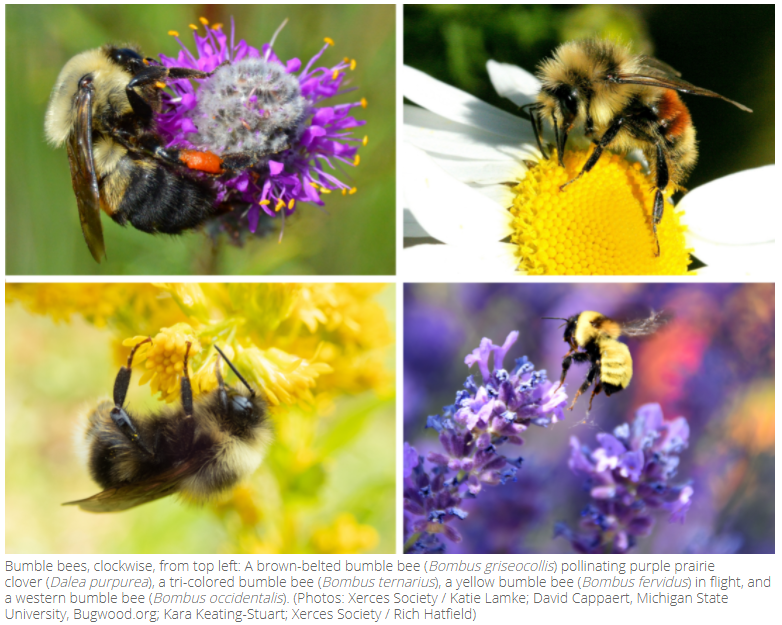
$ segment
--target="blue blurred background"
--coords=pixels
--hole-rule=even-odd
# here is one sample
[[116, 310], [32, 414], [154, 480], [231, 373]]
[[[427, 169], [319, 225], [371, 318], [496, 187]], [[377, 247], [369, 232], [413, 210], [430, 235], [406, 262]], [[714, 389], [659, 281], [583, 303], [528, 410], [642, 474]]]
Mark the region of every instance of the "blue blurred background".
[[[652, 536], [640, 539], [635, 553], [774, 553], [775, 284], [485, 284], [443, 285], [407, 284], [404, 301], [404, 438], [424, 454], [439, 447], [436, 432], [424, 428], [427, 415], [437, 414], [453, 400], [469, 372], [463, 359], [486, 336], [500, 345], [511, 330], [521, 331], [505, 362], [527, 354], [537, 369], [547, 369], [550, 380], [559, 380], [562, 358], [567, 351], [560, 322], [540, 319], [544, 316], [567, 317], [585, 310], [595, 310], [621, 321], [648, 316], [651, 309], [670, 312], [675, 319], [653, 336], [625, 340], [633, 356], [634, 378], [626, 390], [613, 396], [597, 395], [587, 422], [583, 423], [589, 394], [583, 395], [565, 421], [547, 429], [530, 427], [519, 453], [525, 458], [516, 483], [484, 488], [476, 500], [465, 502], [470, 515], [455, 526], [464, 537], [462, 544], [447, 543], [448, 553], [570, 553], [568, 540], [553, 538], [554, 523], [564, 521], [575, 528], [588, 499], [581, 479], [568, 470], [569, 438], [576, 435], [582, 445], [596, 448], [595, 435], [630, 421], [638, 407], [651, 401], [661, 404], [666, 419], [686, 416], [691, 430], [689, 449], [683, 450], [677, 482], [692, 481], [695, 495], [684, 525], [669, 524], [665, 514], [658, 515]], [[565, 387], [571, 399], [587, 372], [586, 365], [572, 365]]]

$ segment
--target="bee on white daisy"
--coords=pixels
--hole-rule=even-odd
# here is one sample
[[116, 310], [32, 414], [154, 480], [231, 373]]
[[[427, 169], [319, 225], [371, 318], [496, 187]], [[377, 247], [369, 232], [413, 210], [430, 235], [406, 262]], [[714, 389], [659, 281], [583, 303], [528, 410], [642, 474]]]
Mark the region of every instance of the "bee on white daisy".
[[[641, 155], [605, 152], [591, 170], [565, 189], [560, 188], [578, 175], [591, 153], [588, 141], [573, 136], [563, 152], [564, 169], [553, 152], [550, 159], [542, 158], [530, 121], [498, 109], [408, 66], [403, 69], [403, 95], [418, 105], [404, 107], [404, 140], [400, 172], [403, 185], [406, 247], [401, 257], [401, 275], [414, 275], [421, 280], [502, 278], [521, 275], [693, 275], [693, 257], [703, 263], [697, 275], [717, 279], [756, 279], [772, 275], [775, 235], [770, 230], [770, 200], [776, 187], [774, 165], [730, 175], [693, 190], [674, 207], [670, 199], [675, 190], [672, 184], [665, 190], [665, 216], [657, 226], [658, 256], [651, 225], [655, 188]], [[519, 106], [535, 102], [541, 84], [535, 76], [516, 66], [490, 61], [486, 65], [495, 90]]]

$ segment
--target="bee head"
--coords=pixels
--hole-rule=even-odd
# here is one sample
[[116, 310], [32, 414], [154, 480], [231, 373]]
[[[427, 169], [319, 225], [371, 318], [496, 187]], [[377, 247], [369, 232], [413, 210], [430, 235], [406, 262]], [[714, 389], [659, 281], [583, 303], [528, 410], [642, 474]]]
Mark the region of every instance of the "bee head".
[[118, 48], [114, 46], [105, 46], [104, 51], [108, 59], [128, 72], [134, 75], [145, 67], [144, 59], [137, 50], [130, 48]]

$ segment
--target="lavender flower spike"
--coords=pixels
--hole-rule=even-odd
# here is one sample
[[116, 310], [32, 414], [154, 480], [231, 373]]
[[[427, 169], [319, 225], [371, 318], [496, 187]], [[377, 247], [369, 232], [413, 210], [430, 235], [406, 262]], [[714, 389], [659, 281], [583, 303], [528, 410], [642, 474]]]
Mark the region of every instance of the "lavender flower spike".
[[526, 357], [517, 359], [511, 373], [502, 368], [504, 358], [518, 337], [518, 332], [511, 332], [502, 346], [494, 345], [490, 339], [484, 338], [476, 349], [464, 359], [467, 366], [478, 365], [484, 380], [479, 387], [469, 375], [462, 390], [458, 391], [454, 405], [445, 407], [442, 415], [429, 416], [426, 424], [438, 432], [442, 451], [431, 452], [425, 459], [405, 442], [404, 465], [405, 551], [409, 553], [431, 553], [445, 551], [442, 537], [454, 542], [461, 541], [461, 535], [450, 523], [466, 518], [467, 512], [461, 507], [463, 500], [477, 497], [485, 485], [495, 486], [514, 481], [523, 459], [504, 455], [499, 448], [504, 444], [523, 445], [522, 434], [531, 424], [544, 427], [561, 419], [568, 399], [563, 389], [556, 390], [546, 377], [546, 371], [536, 371]]
[[600, 446], [593, 450], [581, 445], [576, 437], [571, 438], [571, 455], [568, 466], [576, 473], [585, 475], [592, 500], [583, 511], [580, 526], [583, 532], [575, 532], [562, 522], [556, 526], [555, 534], [566, 537], [577, 552], [584, 553], [625, 553], [635, 545], [638, 537], [650, 535], [654, 524], [653, 510], [660, 509], [670, 512], [669, 522], [682, 522], [690, 506], [694, 489], [688, 484], [674, 484], [672, 480], [676, 473], [679, 462], [678, 454], [688, 446], [689, 429], [686, 419], [680, 417], [672, 421], [665, 421], [659, 404], [648, 404], [640, 407], [632, 424], [624, 424], [614, 429], [613, 434], [603, 433], [596, 435]]

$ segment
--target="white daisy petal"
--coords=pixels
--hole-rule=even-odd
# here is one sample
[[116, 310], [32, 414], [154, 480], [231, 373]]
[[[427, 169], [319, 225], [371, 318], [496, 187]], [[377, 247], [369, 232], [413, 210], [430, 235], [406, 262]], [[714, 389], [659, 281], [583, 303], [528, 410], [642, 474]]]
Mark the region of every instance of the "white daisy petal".
[[415, 217], [409, 209], [403, 209], [403, 230], [405, 238], [425, 238], [430, 236], [429, 233], [424, 230], [415, 218]]
[[477, 189], [476, 185], [501, 184], [505, 182], [516, 182], [523, 178], [526, 172], [526, 166], [519, 161], [507, 159], [503, 161], [478, 161], [445, 157], [430, 153], [429, 155], [437, 165], [441, 167], [448, 173], [458, 180]]
[[[775, 241], [775, 230], [778, 186], [774, 164], [729, 175], [706, 184], [693, 190], [682, 198], [678, 206], [685, 211], [690, 233], [699, 240], [734, 245], [742, 245], [756, 243], [770, 243]], [[696, 247], [696, 255], [700, 258], [700, 247]]]
[[515, 246], [510, 244], [496, 243], [492, 245], [461, 246], [457, 245], [435, 245], [423, 244], [404, 249], [400, 257], [400, 275], [406, 279], [413, 278], [417, 281], [434, 282], [453, 279], [458, 276], [459, 281], [484, 281], [488, 279], [507, 278], [520, 275], [514, 270], [518, 261], [514, 254]]
[[478, 244], [496, 242], [511, 234], [511, 214], [499, 205], [468, 186], [456, 180], [435, 164], [425, 152], [403, 142], [401, 153], [401, 172], [406, 202], [421, 227], [433, 237], [446, 243], [461, 244], [473, 243]]
[[540, 89], [540, 81], [533, 75], [514, 65], [489, 60], [486, 67], [491, 81], [498, 94], [510, 100], [519, 106], [525, 105], [535, 101], [536, 96]]
[[769, 280], [775, 280], [777, 272], [775, 242], [744, 245], [732, 245], [716, 244], [711, 241], [690, 237], [695, 249], [695, 254], [699, 260], [703, 261], [707, 266], [697, 271], [698, 276], [722, 281]]
[[524, 128], [525, 124], [520, 124], [520, 119], [456, 88], [441, 82], [416, 69], [404, 65], [402, 75], [403, 95], [423, 107], [453, 121], [486, 130], [520, 143], [529, 135]]

